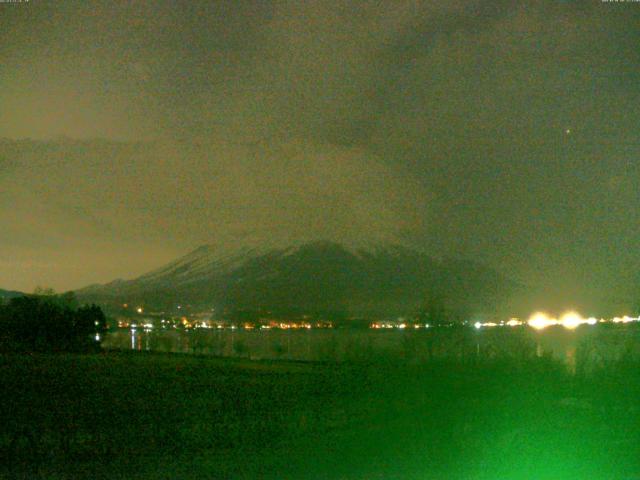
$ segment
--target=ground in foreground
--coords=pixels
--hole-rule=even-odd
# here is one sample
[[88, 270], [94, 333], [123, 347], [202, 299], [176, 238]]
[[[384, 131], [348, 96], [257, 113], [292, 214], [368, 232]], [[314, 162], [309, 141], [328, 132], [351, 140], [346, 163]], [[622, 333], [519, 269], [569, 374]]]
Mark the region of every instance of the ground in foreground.
[[346, 365], [255, 362], [169, 354], [110, 353], [94, 355], [12, 355], [0, 357], [0, 391], [4, 392], [0, 407], [0, 476], [8, 478], [86, 478], [179, 479], [204, 478], [257, 479], [554, 479], [573, 478], [608, 479], [640, 478], [640, 379], [636, 365], [620, 363], [586, 377], [571, 375], [547, 358], [513, 363], [500, 362], [465, 364], [452, 362], [418, 366], [395, 364]]

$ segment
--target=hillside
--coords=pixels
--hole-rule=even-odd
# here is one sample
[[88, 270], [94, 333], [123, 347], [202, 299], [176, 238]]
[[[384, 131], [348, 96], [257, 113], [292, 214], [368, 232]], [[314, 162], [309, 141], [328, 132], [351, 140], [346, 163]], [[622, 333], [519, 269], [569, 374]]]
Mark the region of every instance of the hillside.
[[474, 262], [448, 259], [438, 260], [418, 251], [398, 245], [381, 245], [365, 248], [352, 248], [333, 242], [319, 241], [283, 248], [266, 250], [243, 248], [231, 254], [221, 255], [213, 247], [203, 246], [176, 261], [132, 280], [117, 280], [104, 285], [92, 285], [76, 292], [81, 299], [108, 303], [135, 302], [159, 308], [168, 308], [179, 303], [214, 307], [229, 310], [265, 310], [283, 313], [341, 312], [352, 315], [369, 314], [410, 314], [436, 299], [460, 314], [491, 313], [513, 292], [515, 286], [494, 270]]
[[16, 297], [22, 296], [25, 294], [17, 291], [13, 291], [0, 289], [0, 303], [9, 299]]

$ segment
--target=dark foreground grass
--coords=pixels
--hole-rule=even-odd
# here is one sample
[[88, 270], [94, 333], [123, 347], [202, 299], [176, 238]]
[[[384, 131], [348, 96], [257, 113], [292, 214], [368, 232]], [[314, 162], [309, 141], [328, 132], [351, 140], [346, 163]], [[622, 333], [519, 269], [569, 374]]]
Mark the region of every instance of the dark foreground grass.
[[479, 364], [440, 363], [426, 366], [388, 365], [335, 365], [251, 362], [166, 354], [113, 353], [96, 355], [13, 355], [0, 357], [0, 475], [6, 478], [99, 479], [193, 479], [197, 478], [286, 479], [640, 479], [640, 379], [636, 364], [622, 363], [586, 377], [573, 376], [549, 360], [538, 359], [512, 364], [495, 362]]

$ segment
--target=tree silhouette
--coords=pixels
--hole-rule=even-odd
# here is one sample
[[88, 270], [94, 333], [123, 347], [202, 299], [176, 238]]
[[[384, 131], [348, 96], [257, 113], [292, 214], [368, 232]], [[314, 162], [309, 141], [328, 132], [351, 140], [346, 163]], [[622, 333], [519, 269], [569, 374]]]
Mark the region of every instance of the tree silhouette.
[[106, 328], [106, 318], [101, 309], [94, 304], [78, 308], [76, 299], [72, 292], [61, 295], [48, 294], [44, 295], [32, 295], [13, 298], [6, 305], [0, 306], [0, 350], [11, 351], [87, 351], [98, 348]]

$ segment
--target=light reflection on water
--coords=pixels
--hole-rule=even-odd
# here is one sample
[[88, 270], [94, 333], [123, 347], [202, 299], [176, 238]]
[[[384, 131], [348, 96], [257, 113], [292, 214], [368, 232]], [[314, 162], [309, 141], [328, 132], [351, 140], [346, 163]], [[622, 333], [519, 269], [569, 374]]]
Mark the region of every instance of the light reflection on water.
[[558, 327], [537, 331], [524, 327], [504, 329], [440, 329], [412, 331], [335, 330], [263, 330], [251, 331], [226, 329], [185, 331], [180, 330], [140, 331], [118, 330], [107, 334], [103, 343], [104, 348], [171, 352], [267, 359], [311, 360], [316, 361], [385, 360], [400, 359], [411, 362], [421, 362], [434, 359], [511, 358], [517, 360], [529, 357], [551, 356], [564, 362], [570, 371], [575, 372], [577, 368], [594, 368], [628, 355], [640, 357], [640, 327], [633, 325], [610, 326], [583, 326], [571, 331]]
[[[126, 342], [125, 338], [130, 338], [130, 349], [133, 350], [141, 351], [144, 344], [144, 351], [151, 351], [151, 335], [147, 332], [132, 329], [131, 331], [112, 332], [108, 333], [102, 345], [108, 348], [127, 349], [127, 348], [124, 344], [120, 345], [120, 343]], [[122, 333], [126, 335], [121, 338], [117, 334]], [[113, 342], [118, 342], [113, 345], [110, 344]]]

